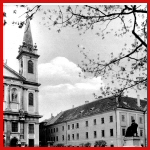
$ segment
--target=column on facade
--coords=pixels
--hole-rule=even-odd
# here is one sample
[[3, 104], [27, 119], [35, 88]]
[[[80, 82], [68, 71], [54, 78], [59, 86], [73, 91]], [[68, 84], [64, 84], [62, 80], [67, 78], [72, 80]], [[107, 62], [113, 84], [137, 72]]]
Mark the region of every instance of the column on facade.
[[20, 104], [20, 109], [24, 110], [24, 88], [21, 88], [21, 94], [20, 101], [21, 99]]
[[24, 88], [23, 93], [23, 103], [24, 111], [27, 111], [27, 100], [28, 102], [27, 97], [27, 89]]
[[11, 126], [11, 122], [12, 121], [8, 120], [6, 122], [6, 142], [5, 143], [6, 147], [10, 146], [10, 140]]
[[35, 113], [39, 114], [39, 110], [38, 97], [38, 92], [40, 91], [36, 90], [35, 91]]
[[28, 123], [26, 122], [24, 122], [24, 139], [27, 145], [28, 145]]
[[10, 109], [10, 86], [12, 85], [8, 85], [8, 89], [7, 100], [8, 102], [7, 105], [8, 103], [7, 108]]
[[39, 123], [37, 123], [39, 122], [35, 123], [35, 146], [39, 146]]

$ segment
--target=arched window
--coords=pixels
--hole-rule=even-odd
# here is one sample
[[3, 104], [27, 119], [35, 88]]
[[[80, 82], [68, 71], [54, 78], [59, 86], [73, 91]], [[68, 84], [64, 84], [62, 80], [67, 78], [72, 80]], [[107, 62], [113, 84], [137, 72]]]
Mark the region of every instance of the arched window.
[[29, 93], [29, 105], [32, 106], [33, 106], [33, 102], [34, 98], [33, 97], [33, 93]]
[[11, 98], [12, 102], [17, 102], [17, 89], [15, 88], [14, 87], [11, 91]]
[[28, 62], [28, 73], [33, 73], [33, 63], [30, 59]]

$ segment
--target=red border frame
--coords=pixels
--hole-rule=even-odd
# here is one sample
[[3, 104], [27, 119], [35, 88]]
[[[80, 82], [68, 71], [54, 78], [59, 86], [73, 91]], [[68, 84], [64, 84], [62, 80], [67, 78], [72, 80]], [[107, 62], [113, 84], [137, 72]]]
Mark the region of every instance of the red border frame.
[[[133, 1], [127, 0], [122, 1], [118, 0], [113, 1], [111, 0], [103, 0], [99, 1], [95, 0], [61, 0], [42, 0], [44, 1], [36, 0], [2, 0], [0, 1], [1, 19], [3, 19], [3, 3], [145, 3], [149, 4], [150, 2], [147, 0], [131, 0]], [[2, 102], [3, 100], [3, 66], [3, 20], [1, 20], [1, 39], [0, 63], [1, 68], [0, 72], [1, 74], [0, 83], [1, 81], [0, 87], [0, 92], [1, 90], [0, 98]], [[2, 116], [0, 120], [0, 139], [0, 148], [3, 149], [9, 149], [9, 148], [3, 147], [3, 106], [1, 102], [0, 108], [1, 114]], [[69, 147], [61, 148], [55, 147], [50, 149], [87, 149], [87, 146], [86, 148], [76, 147]], [[149, 142], [150, 144], [150, 138], [148, 138], [147, 140], [148, 146], [146, 147], [142, 147], [145, 149], [149, 149], [150, 147]], [[126, 147], [111, 147], [111, 148], [115, 149], [119, 148], [119, 150], [122, 149], [126, 149]], [[139, 147], [140, 148], [135, 147], [131, 147], [127, 149], [142, 149]], [[48, 149], [48, 147], [44, 148], [40, 147], [35, 148], [38, 149]], [[149, 60], [148, 62], [148, 75], [149, 73]], [[11, 148], [15, 150], [19, 148], [20, 149], [19, 147]], [[148, 15], [148, 25], [149, 23], [150, 18]], [[106, 147], [103, 149], [109, 149], [110, 147]], [[148, 53], [148, 57], [150, 57], [150, 53]], [[150, 130], [148, 128], [148, 136]], [[26, 147], [28, 148], [26, 149], [34, 149], [32, 148]], [[100, 148], [96, 147], [94, 148], [98, 149]], [[148, 93], [148, 98], [149, 96], [149, 92]], [[89, 146], [88, 149], [91, 149]], [[149, 86], [149, 82], [148, 80], [148, 84]], [[148, 115], [149, 117], [149, 113], [148, 111]], [[149, 123], [148, 121], [148, 125], [149, 127]], [[149, 88], [147, 89], [149, 90]]]

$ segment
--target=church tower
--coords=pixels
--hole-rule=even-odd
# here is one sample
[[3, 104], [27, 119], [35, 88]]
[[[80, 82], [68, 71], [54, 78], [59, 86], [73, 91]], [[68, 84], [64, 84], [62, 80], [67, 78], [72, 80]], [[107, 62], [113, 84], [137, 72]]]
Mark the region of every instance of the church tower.
[[27, 79], [25, 80], [31, 82], [36, 82], [37, 84], [38, 80], [38, 67], [37, 69], [39, 55], [37, 53], [37, 48], [36, 44], [34, 45], [33, 46], [33, 41], [32, 36], [30, 22], [30, 18], [27, 18], [26, 23], [24, 34], [23, 41], [22, 45], [19, 48], [19, 53], [17, 57], [17, 58], [19, 61], [19, 74]]

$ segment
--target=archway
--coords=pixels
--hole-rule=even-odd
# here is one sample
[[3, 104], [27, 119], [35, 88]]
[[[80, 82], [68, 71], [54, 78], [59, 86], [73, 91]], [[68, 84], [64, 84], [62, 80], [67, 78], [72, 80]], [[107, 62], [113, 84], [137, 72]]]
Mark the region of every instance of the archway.
[[10, 146], [12, 147], [16, 147], [17, 145], [18, 139], [15, 137], [11, 139]]

